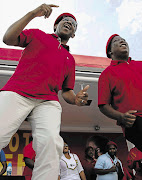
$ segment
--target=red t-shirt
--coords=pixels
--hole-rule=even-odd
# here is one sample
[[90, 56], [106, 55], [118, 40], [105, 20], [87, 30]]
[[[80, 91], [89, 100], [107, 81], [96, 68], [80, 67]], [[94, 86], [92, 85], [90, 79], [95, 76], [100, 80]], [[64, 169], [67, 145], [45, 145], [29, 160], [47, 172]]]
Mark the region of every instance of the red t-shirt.
[[20, 35], [20, 39], [19, 46], [26, 47], [23, 52], [18, 65], [13, 75], [7, 83], [1, 90], [12, 91], [24, 96], [37, 99], [54, 100], [58, 101], [58, 97], [57, 95], [59, 90], [66, 88], [73, 89], [75, 81], [75, 62], [73, 56], [60, 44], [58, 40], [57, 41], [58, 36], [54, 34], [47, 34], [44, 32], [37, 29], [32, 29], [28, 30], [24, 30]]
[[90, 162], [85, 158], [81, 161], [84, 171], [85, 175], [87, 180], [96, 180], [97, 175], [96, 175], [94, 167], [95, 167], [95, 166], [96, 161], [95, 160], [91, 162]]
[[[23, 153], [24, 157], [26, 157], [33, 160], [34, 162], [35, 160], [35, 156], [36, 156], [35, 152], [32, 147], [32, 140], [28, 145], [24, 147]], [[23, 176], [27, 177], [26, 178], [26, 180], [30, 179], [32, 175], [32, 169], [26, 166], [25, 167], [23, 172]]]
[[135, 61], [130, 59], [132, 58], [129, 58], [128, 62], [122, 61], [117, 61], [113, 60], [111, 61], [111, 65], [104, 70], [101, 74], [98, 85], [98, 105], [107, 104], [111, 104], [114, 109], [119, 111], [120, 112], [124, 113], [128, 111], [129, 110], [135, 110], [139, 111], [134, 115], [137, 115], [142, 116], [142, 62], [140, 61]]
[[[142, 152], [140, 151], [135, 147], [131, 149], [128, 155], [127, 161], [129, 167], [130, 166], [131, 166], [135, 160], [136, 161], [142, 159]], [[135, 176], [136, 180], [141, 180], [142, 178], [142, 168], [140, 167], [139, 166], [138, 161], [136, 164], [135, 172], [136, 170], [136, 175]]]

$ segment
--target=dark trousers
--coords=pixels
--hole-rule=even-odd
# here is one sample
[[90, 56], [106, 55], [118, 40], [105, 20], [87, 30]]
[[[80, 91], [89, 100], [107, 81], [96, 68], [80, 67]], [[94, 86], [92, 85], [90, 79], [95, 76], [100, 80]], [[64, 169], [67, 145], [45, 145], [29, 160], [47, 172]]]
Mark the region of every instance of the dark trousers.
[[132, 127], [130, 128], [125, 128], [125, 136], [127, 140], [134, 144], [137, 148], [138, 149], [142, 152], [142, 117], [137, 116], [136, 119], [136, 120]]

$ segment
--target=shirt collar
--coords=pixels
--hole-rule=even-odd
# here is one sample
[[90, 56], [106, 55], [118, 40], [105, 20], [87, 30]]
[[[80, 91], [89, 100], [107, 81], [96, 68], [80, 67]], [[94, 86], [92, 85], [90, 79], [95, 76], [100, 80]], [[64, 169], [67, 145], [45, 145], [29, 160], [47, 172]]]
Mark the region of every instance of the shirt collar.
[[115, 66], [121, 63], [128, 63], [128, 65], [131, 61], [131, 56], [130, 58], [129, 56], [128, 61], [120, 60], [112, 60], [110, 65]]
[[[110, 155], [109, 155], [107, 151], [106, 155], [111, 159], [112, 159]], [[116, 158], [116, 156], [114, 156], [114, 161]]]
[[[70, 51], [70, 49], [68, 45], [60, 44], [68, 51]], [[55, 38], [57, 39], [58, 37], [56, 34], [52, 33], [51, 35]]]

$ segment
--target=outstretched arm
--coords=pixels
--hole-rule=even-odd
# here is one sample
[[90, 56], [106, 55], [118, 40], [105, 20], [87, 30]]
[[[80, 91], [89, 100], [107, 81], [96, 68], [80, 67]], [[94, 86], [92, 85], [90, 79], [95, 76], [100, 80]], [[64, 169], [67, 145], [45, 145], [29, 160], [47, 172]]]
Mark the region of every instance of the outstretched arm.
[[122, 113], [114, 109], [113, 108], [112, 106], [108, 104], [103, 104], [105, 105], [100, 105], [99, 108], [102, 113], [108, 117], [113, 119], [117, 120], [118, 125], [121, 125], [125, 127], [131, 127], [134, 123], [136, 119], [136, 116], [132, 114], [138, 112], [135, 110], [129, 110], [128, 112], [124, 113]]
[[43, 4], [41, 5], [37, 8], [32, 11], [31, 11], [28, 13], [23, 17], [10, 26], [6, 32], [3, 38], [3, 42], [8, 45], [18, 45], [19, 41], [18, 37], [19, 37], [20, 34], [25, 27], [30, 21], [36, 17], [38, 17], [45, 16], [43, 17], [48, 18], [50, 15], [52, 11], [52, 7], [58, 7], [57, 5], [49, 4], [51, 5]]

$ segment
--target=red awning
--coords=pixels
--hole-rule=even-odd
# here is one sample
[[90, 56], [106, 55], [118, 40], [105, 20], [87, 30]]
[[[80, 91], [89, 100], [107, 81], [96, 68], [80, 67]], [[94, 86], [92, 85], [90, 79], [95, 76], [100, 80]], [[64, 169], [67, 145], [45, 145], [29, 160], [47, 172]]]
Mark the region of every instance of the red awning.
[[[73, 55], [75, 59], [76, 65], [77, 66], [88, 67], [101, 68], [105, 68], [110, 65], [111, 60], [107, 58], [103, 57], [90, 56], [80, 55]], [[0, 60], [7, 60], [14, 61], [18, 61], [20, 57], [23, 50], [12, 49], [4, 48], [0, 48]]]

